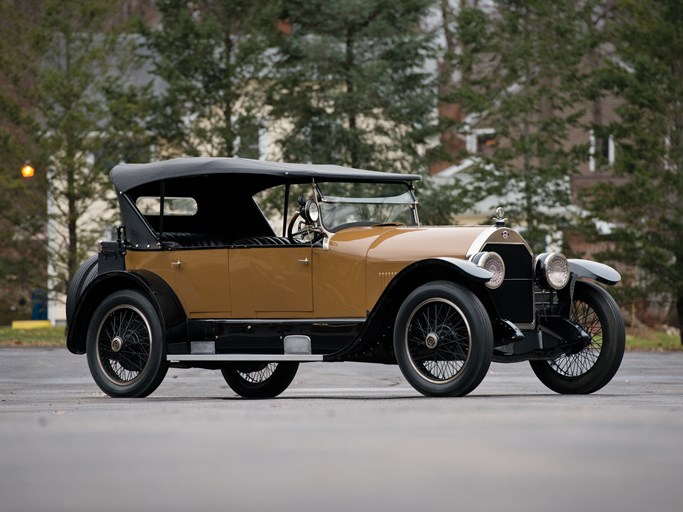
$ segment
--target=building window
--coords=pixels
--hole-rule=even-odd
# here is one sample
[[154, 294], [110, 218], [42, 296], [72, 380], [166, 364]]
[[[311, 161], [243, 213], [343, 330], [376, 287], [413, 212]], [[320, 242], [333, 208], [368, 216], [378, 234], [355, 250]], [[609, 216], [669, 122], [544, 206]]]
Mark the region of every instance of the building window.
[[605, 167], [605, 166], [612, 167], [615, 161], [615, 147], [613, 135], [596, 135], [595, 130], [589, 130], [589, 171], [594, 172], [598, 169]]
[[466, 136], [466, 148], [469, 153], [474, 155], [491, 156], [495, 148], [497, 142], [495, 129], [491, 128], [484, 128], [482, 129], [474, 129]]

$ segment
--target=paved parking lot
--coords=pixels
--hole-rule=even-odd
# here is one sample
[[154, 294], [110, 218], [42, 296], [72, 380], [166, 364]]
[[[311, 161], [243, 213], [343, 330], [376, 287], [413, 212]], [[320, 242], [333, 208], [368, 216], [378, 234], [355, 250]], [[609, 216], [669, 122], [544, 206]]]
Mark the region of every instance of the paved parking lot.
[[162, 386], [148, 399], [108, 399], [92, 382], [84, 356], [74, 356], [62, 349], [0, 348], [0, 512], [145, 510], [302, 511], [420, 510], [591, 511], [683, 511], [683, 354], [627, 354], [621, 369], [611, 384], [593, 396], [556, 396], [538, 383], [527, 364], [493, 365], [485, 381], [470, 397], [457, 399], [428, 399], [413, 392], [396, 367], [347, 363], [302, 365], [293, 385], [278, 400], [250, 401], [235, 397], [217, 372], [202, 370], [171, 370]]

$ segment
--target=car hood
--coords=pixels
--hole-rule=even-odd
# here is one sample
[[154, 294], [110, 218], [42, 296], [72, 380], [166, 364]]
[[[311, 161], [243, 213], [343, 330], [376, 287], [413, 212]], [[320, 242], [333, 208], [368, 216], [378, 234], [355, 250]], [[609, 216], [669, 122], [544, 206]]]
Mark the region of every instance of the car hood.
[[[375, 226], [346, 229], [335, 234], [331, 239], [331, 247], [340, 252], [351, 252], [357, 255], [366, 255], [368, 260], [401, 261], [411, 262], [434, 257], [454, 257], [464, 259], [480, 250], [484, 243], [492, 238], [505, 237], [505, 241], [521, 240], [520, 236], [509, 228], [497, 228], [489, 226], [440, 226], [420, 227]], [[506, 234], [502, 235], [503, 230]]]

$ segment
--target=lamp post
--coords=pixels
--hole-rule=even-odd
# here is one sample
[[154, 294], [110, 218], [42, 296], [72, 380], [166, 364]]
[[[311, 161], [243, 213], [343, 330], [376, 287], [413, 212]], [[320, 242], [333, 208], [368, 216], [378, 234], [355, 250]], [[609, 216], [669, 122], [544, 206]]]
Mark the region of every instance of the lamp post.
[[[47, 279], [48, 299], [47, 303], [48, 319], [54, 327], [55, 323], [55, 317], [56, 303], [53, 291], [55, 286], [54, 279], [55, 271], [51, 255], [53, 254], [55, 239], [55, 229], [54, 216], [56, 209], [52, 192], [51, 181], [51, 172], [48, 166], [46, 175], [47, 181], [47, 246], [48, 256]], [[24, 179], [31, 179], [35, 174], [35, 169], [30, 160], [26, 160], [21, 169], [21, 174]]]

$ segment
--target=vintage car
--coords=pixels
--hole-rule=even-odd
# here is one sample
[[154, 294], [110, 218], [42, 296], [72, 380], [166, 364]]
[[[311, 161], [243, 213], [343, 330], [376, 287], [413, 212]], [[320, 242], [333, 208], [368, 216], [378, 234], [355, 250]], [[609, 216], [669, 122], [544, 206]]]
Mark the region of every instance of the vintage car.
[[506, 225], [500, 208], [493, 226], [421, 227], [414, 187], [420, 176], [369, 171], [330, 165], [287, 164], [236, 158], [181, 158], [153, 163], [117, 165], [111, 172], [123, 219], [115, 241], [101, 241], [100, 251], [81, 266], [70, 284], [67, 297], [68, 349], [74, 354], [86, 354], [92, 376], [103, 392], [115, 397], [141, 397], [151, 394], [163, 380], [169, 367], [219, 369], [230, 387], [242, 397], [271, 398], [283, 392], [295, 378], [299, 363], [352, 361], [397, 364], [412, 387], [427, 396], [463, 396], [477, 388], [493, 362], [528, 361], [541, 382], [558, 393], [591, 393], [605, 386], [617, 372], [624, 352], [625, 328], [618, 306], [598, 283], [613, 285], [621, 279], [618, 272], [604, 264], [547, 253], [534, 255], [520, 233]]

